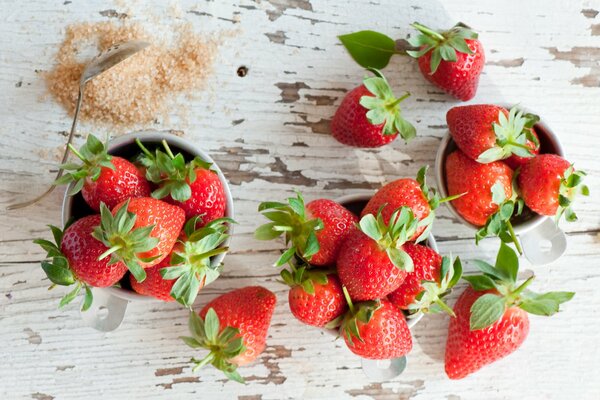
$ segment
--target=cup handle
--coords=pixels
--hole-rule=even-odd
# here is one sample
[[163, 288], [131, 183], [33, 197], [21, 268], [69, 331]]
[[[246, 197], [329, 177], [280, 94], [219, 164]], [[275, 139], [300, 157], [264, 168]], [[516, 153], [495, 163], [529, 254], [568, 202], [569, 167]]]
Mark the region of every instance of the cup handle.
[[[563, 255], [567, 248], [566, 236], [562, 230], [558, 227], [551, 218], [547, 218], [533, 229], [524, 233], [520, 234], [520, 240], [525, 257], [534, 265], [541, 265], [550, 263], [556, 260]], [[550, 247], [543, 246], [549, 243]]]
[[374, 381], [386, 381], [394, 378], [400, 375], [405, 370], [407, 363], [407, 359], [404, 355], [403, 357], [387, 360], [374, 360], [362, 358], [361, 359], [362, 368], [363, 372], [366, 376]]
[[85, 311], [81, 311], [81, 317], [87, 325], [99, 331], [107, 332], [112, 331], [119, 327], [124, 317], [128, 301], [112, 295], [105, 290], [97, 288], [92, 288], [93, 300], [92, 304], [89, 309]]

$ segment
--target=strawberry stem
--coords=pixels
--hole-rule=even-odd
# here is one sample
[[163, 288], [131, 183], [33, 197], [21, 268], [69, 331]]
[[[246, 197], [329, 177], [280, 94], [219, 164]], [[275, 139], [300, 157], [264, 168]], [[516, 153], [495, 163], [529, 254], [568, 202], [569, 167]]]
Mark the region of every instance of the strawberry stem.
[[506, 223], [508, 228], [509, 233], [516, 248], [520, 256], [523, 254], [521, 246], [517, 237], [515, 233], [511, 222], [509, 219]]
[[105, 258], [115, 252], [121, 249], [122, 247], [121, 245], [117, 245], [110, 248], [99, 256], [97, 260], [101, 260]]
[[342, 288], [344, 295], [344, 296], [348, 304], [351, 314], [354, 314], [355, 311], [353, 303], [351, 298], [346, 287], [344, 285]]
[[392, 108], [395, 107], [411, 95], [410, 92], [406, 92], [405, 94], [391, 103], [388, 107]]
[[135, 141], [145, 155], [152, 158], [154, 157], [150, 151], [143, 145], [139, 138], [136, 138]]
[[446, 197], [439, 200], [439, 203], [442, 203], [452, 201], [461, 197], [467, 194], [469, 192], [464, 192], [462, 193]]
[[444, 36], [441, 34], [417, 22], [414, 23], [410, 25], [424, 34], [434, 38], [441, 41], [445, 40]]
[[91, 164], [90, 161], [85, 158], [70, 142], [67, 146], [71, 152], [77, 156], [84, 164], [89, 165]]
[[163, 146], [164, 147], [166, 152], [169, 156], [172, 159], [176, 158], [175, 157], [170, 148], [167, 142], [163, 138], [162, 142]]
[[511, 293], [511, 297], [513, 298], [517, 298], [527, 286], [529, 286], [534, 279], [536, 275], [532, 275], [525, 281], [515, 290]]

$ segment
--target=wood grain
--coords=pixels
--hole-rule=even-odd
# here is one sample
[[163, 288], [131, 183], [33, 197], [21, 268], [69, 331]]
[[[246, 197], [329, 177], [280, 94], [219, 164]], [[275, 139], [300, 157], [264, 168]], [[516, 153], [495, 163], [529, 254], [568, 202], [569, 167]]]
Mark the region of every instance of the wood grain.
[[[600, 398], [600, 347], [596, 344], [600, 324], [599, 219], [600, 164], [598, 160], [600, 20], [600, 1], [505, 2], [456, 0], [446, 1], [336, 1], [314, 0], [132, 2], [0, 1], [0, 183], [0, 208], [39, 193], [51, 182], [71, 118], [46, 95], [40, 72], [50, 69], [66, 25], [83, 21], [140, 21], [159, 31], [186, 20], [198, 31], [217, 34], [227, 32], [218, 59], [218, 66], [208, 87], [168, 118], [144, 129], [176, 130], [205, 149], [216, 159], [230, 181], [239, 222], [222, 278], [201, 292], [198, 307], [220, 293], [249, 284], [261, 284], [276, 292], [279, 301], [265, 352], [255, 364], [240, 371], [249, 380], [245, 386], [225, 381], [221, 374], [208, 368], [192, 374], [188, 361], [193, 354], [177, 337], [186, 334], [187, 311], [169, 303], [130, 304], [123, 326], [111, 333], [97, 333], [84, 325], [75, 306], [60, 310], [55, 307], [64, 289], [47, 290], [48, 283], [38, 265], [44, 254], [30, 242], [31, 238], [47, 235], [45, 224], [58, 224], [62, 191], [58, 190], [41, 204], [16, 212], [0, 211], [0, 338], [4, 359], [0, 366], [0, 397], [4, 399], [139, 398], [190, 398], [255, 400], [282, 399], [595, 399]], [[365, 73], [350, 60], [335, 36], [362, 29], [377, 29], [396, 38], [406, 38], [414, 20], [442, 29], [461, 19], [479, 31], [488, 58], [475, 102], [519, 103], [536, 111], [558, 134], [571, 161], [587, 172], [592, 196], [576, 203], [580, 222], [567, 225], [569, 247], [564, 257], [551, 265], [534, 268], [538, 290], [576, 290], [577, 296], [552, 318], [532, 317], [530, 336], [520, 351], [458, 383], [447, 379], [442, 368], [447, 319], [441, 315], [425, 318], [414, 330], [415, 344], [406, 373], [391, 382], [370, 382], [361, 371], [360, 362], [339, 340], [298, 323], [288, 312], [286, 287], [277, 282], [277, 270], [270, 266], [277, 255], [281, 244], [257, 242], [251, 232], [262, 221], [255, 208], [264, 198], [283, 199], [297, 187], [309, 199], [372, 191], [391, 179], [414, 175], [424, 163], [432, 166], [439, 141], [446, 131], [445, 112], [457, 103], [426, 82], [413, 61], [396, 56], [385, 72], [396, 91], [409, 90], [413, 96], [403, 103], [403, 114], [417, 126], [418, 138], [408, 144], [397, 141], [381, 149], [361, 150], [342, 146], [328, 135], [328, 122], [346, 92], [356, 86]], [[466, 258], [492, 258], [498, 242], [487, 239], [476, 248], [470, 231], [462, 226], [442, 206], [434, 230], [441, 251]], [[119, 130], [82, 124], [76, 142], [81, 145], [87, 132], [121, 134]], [[236, 73], [241, 65], [249, 70], [243, 78]]]

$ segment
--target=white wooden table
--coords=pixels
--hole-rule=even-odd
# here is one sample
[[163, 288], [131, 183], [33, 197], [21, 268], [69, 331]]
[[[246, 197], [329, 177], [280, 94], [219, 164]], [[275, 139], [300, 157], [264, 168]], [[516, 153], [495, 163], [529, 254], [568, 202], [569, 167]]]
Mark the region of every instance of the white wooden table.
[[[16, 212], [0, 212], [0, 399], [140, 398], [215, 399], [461, 399], [600, 399], [600, 345], [600, 268], [598, 193], [600, 189], [599, 135], [600, 117], [600, 1], [443, 1], [387, 1], [263, 0], [258, 2], [218, 0], [172, 2], [30, 1], [0, 1], [0, 208], [43, 191], [52, 178], [71, 118], [48, 97], [38, 71], [49, 70], [66, 24], [122, 17], [152, 25], [190, 22], [201, 32], [235, 31], [221, 48], [216, 72], [208, 88], [189, 103], [188, 121], [176, 118], [149, 128], [182, 130], [187, 138], [199, 143], [215, 157], [231, 183], [239, 223], [222, 278], [202, 292], [197, 307], [222, 292], [249, 284], [261, 284], [276, 292], [279, 300], [264, 355], [252, 366], [240, 371], [249, 381], [245, 386], [225, 381], [220, 372], [207, 368], [192, 374], [188, 362], [193, 353], [177, 337], [187, 333], [187, 312], [173, 303], [131, 304], [121, 328], [106, 334], [85, 327], [76, 305], [59, 311], [56, 306], [65, 289], [47, 290], [49, 283], [38, 265], [44, 254], [29, 240], [48, 233], [45, 224], [58, 224], [62, 192], [57, 190], [41, 204]], [[442, 371], [447, 317], [435, 316], [424, 319], [414, 330], [415, 343], [406, 373], [390, 382], [370, 382], [362, 373], [359, 360], [338, 340], [297, 322], [288, 311], [286, 287], [277, 282], [278, 272], [271, 266], [280, 244], [257, 242], [251, 233], [261, 221], [255, 207], [266, 198], [283, 199], [299, 188], [308, 199], [369, 191], [394, 178], [414, 175], [423, 164], [432, 164], [438, 143], [445, 132], [445, 111], [456, 103], [422, 79], [414, 62], [397, 56], [385, 71], [396, 90], [409, 89], [414, 95], [404, 103], [406, 116], [417, 125], [418, 138], [408, 145], [399, 141], [377, 150], [358, 150], [340, 145], [327, 134], [329, 121], [343, 95], [360, 81], [363, 71], [350, 60], [335, 36], [370, 27], [398, 38], [406, 36], [414, 19], [440, 29], [462, 20], [478, 30], [488, 58], [475, 102], [520, 103], [536, 111], [559, 134], [569, 159], [588, 172], [592, 196], [577, 203], [580, 222], [563, 226], [568, 232], [568, 249], [564, 257], [551, 265], [535, 268], [538, 290], [576, 290], [577, 296], [554, 318], [531, 317], [531, 335], [518, 352], [462, 381], [450, 381]], [[475, 248], [471, 232], [456, 222], [442, 206], [434, 230], [441, 251], [468, 258], [493, 258], [498, 243], [491, 238]], [[237, 77], [236, 70], [244, 64], [250, 70], [246, 78]], [[106, 132], [84, 123], [79, 132]]]

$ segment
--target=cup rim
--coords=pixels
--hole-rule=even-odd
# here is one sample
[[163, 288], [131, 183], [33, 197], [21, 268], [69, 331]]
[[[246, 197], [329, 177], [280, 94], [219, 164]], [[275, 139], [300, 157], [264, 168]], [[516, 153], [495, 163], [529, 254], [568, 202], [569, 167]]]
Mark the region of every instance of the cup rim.
[[[109, 153], [116, 148], [133, 143], [137, 137], [144, 143], [144, 139], [152, 139], [151, 142], [159, 142], [164, 139], [168, 143], [178, 147], [195, 156], [199, 156], [203, 160], [212, 164], [211, 168], [216, 172], [223, 186], [226, 199], [226, 211], [225, 216], [234, 219], [234, 214], [233, 199], [228, 182], [218, 165], [211, 156], [192, 142], [188, 140], [167, 132], [152, 130], [143, 130], [129, 133], [110, 139], [107, 145]], [[139, 301], [161, 301], [150, 296], [146, 296], [139, 294], [132, 290], [112, 286], [98, 289], [109, 291], [112, 295], [128, 300]], [[63, 198], [61, 216], [63, 227], [70, 217], [70, 207], [74, 197], [67, 194], [73, 183], [70, 183], [66, 188]], [[233, 224], [229, 224], [228, 230], [229, 236], [221, 246], [229, 246], [232, 239], [234, 229]], [[214, 257], [212, 264], [220, 264], [228, 252], [224, 252]]]
[[[435, 175], [438, 192], [442, 198], [447, 197], [448, 193], [446, 185], [446, 178], [444, 173], [447, 149], [450, 144], [454, 142], [448, 129], [442, 138], [437, 150], [435, 160]], [[536, 214], [531, 218], [513, 226], [516, 235], [525, 233], [537, 227], [550, 217]], [[556, 133], [541, 119], [534, 125], [540, 127], [547, 135], [551, 141], [553, 146], [556, 150], [555, 154], [565, 158], [564, 149]], [[481, 228], [469, 222], [463, 217], [458, 212], [451, 202], [445, 202], [445, 205], [452, 215], [458, 219], [462, 224], [475, 231]], [[519, 105], [520, 109], [528, 113], [533, 113], [529, 108]], [[495, 104], [510, 110], [511, 106], [506, 103]]]

